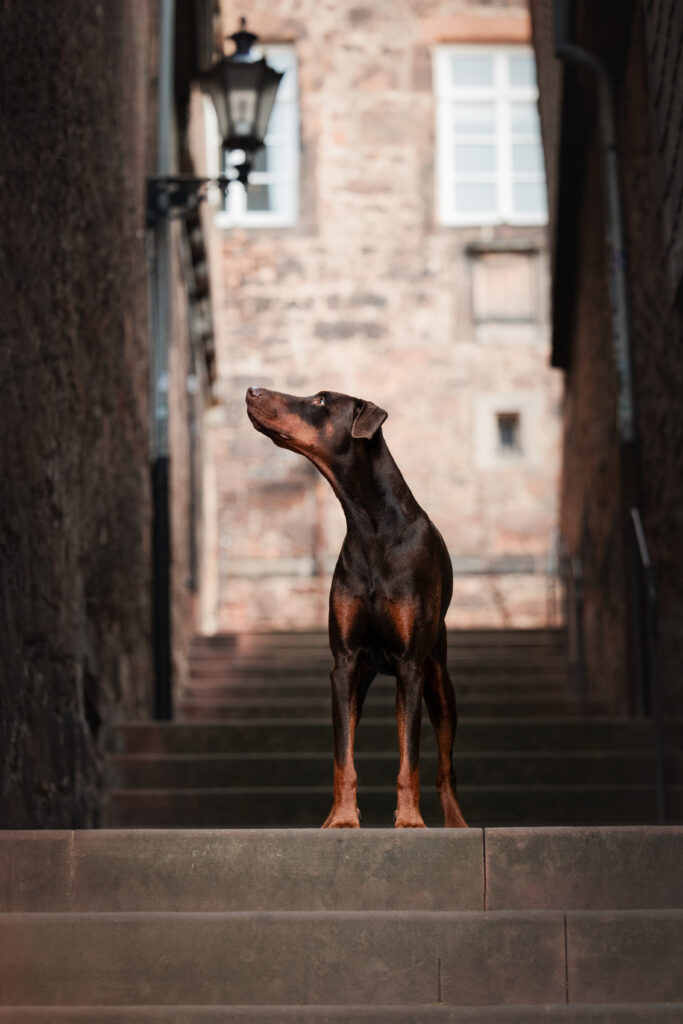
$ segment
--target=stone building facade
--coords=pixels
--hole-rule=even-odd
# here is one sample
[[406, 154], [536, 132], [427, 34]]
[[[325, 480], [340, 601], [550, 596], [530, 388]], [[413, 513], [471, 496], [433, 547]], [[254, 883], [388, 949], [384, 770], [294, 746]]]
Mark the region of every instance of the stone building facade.
[[634, 443], [620, 441], [617, 420], [618, 387], [610, 306], [607, 225], [601, 128], [595, 74], [587, 66], [555, 59], [557, 32], [550, 0], [532, 0], [533, 30], [539, 73], [542, 121], [550, 199], [550, 238], [553, 268], [553, 362], [564, 370], [565, 384], [561, 527], [569, 552], [582, 562], [584, 599], [583, 618], [588, 691], [609, 699], [621, 712], [639, 708], [637, 639], [644, 650], [643, 674], [647, 684], [649, 638], [633, 611], [639, 603], [645, 623], [648, 615], [637, 573], [632, 577], [633, 536], [628, 513], [637, 506], [658, 578], [660, 630], [659, 649], [665, 711], [680, 713], [683, 703], [683, 406], [682, 308], [683, 176], [681, 48], [683, 44], [683, 9], [673, 0], [606, 0], [600, 6], [579, 0], [567, 5], [566, 37], [602, 61], [613, 94], [625, 250], [616, 257], [625, 270], [636, 420]]
[[[226, 212], [214, 207], [212, 244], [217, 326], [218, 403], [207, 423], [207, 544], [201, 621], [205, 631], [325, 625], [330, 577], [344, 533], [343, 515], [329, 486], [303, 458], [277, 448], [253, 430], [245, 415], [244, 392], [251, 383], [305, 396], [326, 388], [372, 400], [388, 411], [384, 434], [407, 481], [446, 539], [455, 568], [455, 590], [449, 620], [452, 625], [538, 625], [554, 618], [553, 577], [546, 572], [554, 552], [561, 381], [549, 367], [548, 280], [542, 170], [531, 141], [525, 153], [482, 122], [502, 116], [504, 132], [535, 131], [536, 87], [524, 55], [530, 53], [530, 19], [524, 0], [423, 0], [402, 4], [381, 0], [351, 5], [297, 0], [256, 0], [240, 5], [223, 0], [223, 24], [228, 32], [243, 13], [271, 56], [289, 67], [288, 112], [277, 116], [275, 145], [284, 145], [287, 126], [297, 134], [290, 164], [280, 154], [270, 188], [275, 217], [269, 215], [263, 189], [271, 164], [255, 168], [248, 216], [239, 202]], [[462, 180], [464, 211], [457, 209], [449, 159], [458, 139], [444, 137], [457, 113], [474, 148], [456, 157], [477, 173]], [[439, 89], [443, 67], [447, 91], [453, 82], [464, 86], [456, 113]], [[297, 179], [293, 199], [278, 210], [276, 191], [290, 174]], [[526, 159], [534, 172], [518, 188], [509, 163]], [[495, 176], [499, 203], [478, 213], [491, 197], [487, 174]]]
[[[150, 716], [153, 708], [149, 333], [149, 289], [145, 221], [145, 180], [155, 167], [160, 5], [154, 0], [128, 0], [99, 4], [84, 0], [35, 5], [5, 0], [0, 5], [0, 66], [2, 70], [0, 205], [3, 227], [0, 245], [0, 547], [2, 608], [0, 642], [0, 827], [87, 827], [97, 823], [107, 725], [114, 717]], [[173, 558], [171, 575], [175, 666], [181, 676], [193, 622], [193, 592], [188, 583], [190, 560], [190, 484], [189, 403], [204, 404], [201, 391], [186, 389], [191, 357], [189, 326], [196, 288], [188, 286], [179, 253], [189, 244], [179, 223], [173, 227], [173, 308], [169, 371]], [[198, 5], [181, 0], [176, 4], [176, 151], [179, 168], [187, 169], [185, 119], [197, 39], [191, 30]]]

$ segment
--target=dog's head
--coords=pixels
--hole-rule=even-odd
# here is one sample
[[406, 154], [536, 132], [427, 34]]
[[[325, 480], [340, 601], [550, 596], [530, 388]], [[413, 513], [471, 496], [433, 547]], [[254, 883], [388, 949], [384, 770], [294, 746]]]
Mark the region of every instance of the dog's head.
[[328, 462], [329, 458], [346, 452], [355, 441], [368, 440], [375, 436], [388, 414], [373, 403], [339, 393], [322, 391], [312, 397], [298, 397], [258, 387], [250, 387], [246, 394], [248, 416], [256, 429], [265, 434], [277, 445], [302, 454], [316, 461]]

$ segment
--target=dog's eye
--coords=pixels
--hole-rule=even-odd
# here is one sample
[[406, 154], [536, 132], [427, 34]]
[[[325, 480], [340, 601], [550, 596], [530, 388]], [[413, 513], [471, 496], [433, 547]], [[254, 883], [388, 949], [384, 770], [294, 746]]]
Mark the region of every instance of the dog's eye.
[[313, 404], [323, 406], [326, 404], [326, 396], [323, 394], [316, 396], [313, 400]]

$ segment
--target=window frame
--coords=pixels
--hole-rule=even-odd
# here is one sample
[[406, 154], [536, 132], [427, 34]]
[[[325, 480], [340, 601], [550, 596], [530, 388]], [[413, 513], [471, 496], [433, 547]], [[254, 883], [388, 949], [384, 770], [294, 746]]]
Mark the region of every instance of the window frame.
[[[269, 131], [265, 138], [266, 147], [274, 142], [283, 147], [284, 168], [277, 172], [252, 170], [249, 176], [249, 185], [269, 184], [276, 180], [284, 185], [284, 201], [280, 209], [253, 211], [247, 210], [247, 196], [242, 185], [238, 183], [229, 186], [223, 207], [216, 201], [215, 223], [220, 227], [264, 228], [293, 226], [297, 223], [299, 212], [299, 155], [298, 62], [294, 44], [264, 44], [253, 48], [254, 54], [268, 58], [277, 70], [285, 70], [286, 74], [279, 88], [274, 109], [278, 108], [283, 121], [282, 131], [275, 135]], [[221, 165], [221, 150], [216, 117], [211, 101], [206, 99], [205, 112], [207, 143], [207, 162], [209, 175], [225, 173], [226, 168]]]
[[[437, 199], [439, 222], [445, 226], [471, 226], [504, 224], [532, 226], [548, 224], [547, 208], [537, 213], [516, 213], [513, 204], [513, 181], [521, 177], [512, 173], [512, 150], [511, 109], [513, 103], [538, 103], [538, 84], [509, 87], [506, 69], [512, 56], [527, 55], [534, 58], [534, 50], [526, 44], [442, 44], [434, 48], [433, 61], [435, 92], [437, 155]], [[452, 122], [452, 112], [457, 101], [465, 103], [490, 102], [494, 107], [494, 136], [496, 147], [496, 161], [493, 175], [497, 190], [496, 210], [488, 213], [464, 213], [456, 208], [454, 183], [456, 178], [454, 163], [455, 133]], [[450, 57], [461, 54], [493, 56], [493, 84], [489, 86], [455, 86], [450, 79]], [[529, 173], [528, 180], [541, 182], [545, 190], [545, 169], [540, 175]]]

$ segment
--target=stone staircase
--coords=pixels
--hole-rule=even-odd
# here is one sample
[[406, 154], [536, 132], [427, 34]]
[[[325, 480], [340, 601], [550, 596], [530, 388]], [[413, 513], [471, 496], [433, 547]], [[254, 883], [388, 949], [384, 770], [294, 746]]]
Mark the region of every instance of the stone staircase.
[[315, 830], [159, 831], [0, 833], [0, 1021], [25, 1022], [276, 1022], [436, 1021], [517, 1024], [544, 1021], [627, 1024], [683, 1021], [683, 828], [473, 829], [467, 831]]
[[[612, 720], [593, 706], [587, 719], [567, 688], [563, 638], [559, 631], [484, 632], [454, 636], [450, 654], [461, 714], [456, 760], [464, 809], [475, 827], [468, 830], [391, 830], [397, 763], [392, 679], [375, 680], [358, 737], [359, 798], [365, 827], [359, 831], [320, 831], [331, 799], [332, 744], [328, 688], [329, 652], [322, 634], [250, 635], [197, 641], [190, 685], [175, 723], [123, 723], [115, 730], [110, 793], [102, 815], [107, 828], [90, 832], [0, 833], [0, 1021], [33, 1022], [314, 1022], [447, 1022], [493, 1024], [683, 1022], [683, 826], [655, 826], [650, 723]], [[670, 807], [681, 821], [681, 725], [668, 722]], [[423, 733], [423, 809], [429, 824], [441, 824], [433, 789], [434, 749], [428, 722]]]
[[[116, 731], [116, 751], [111, 760], [112, 788], [104, 818], [109, 827], [315, 827], [321, 825], [331, 806], [332, 736], [329, 684], [330, 655], [326, 634], [319, 633], [229, 635], [197, 640], [192, 653], [191, 683], [173, 723], [123, 723]], [[483, 630], [452, 634], [449, 643], [450, 667], [457, 691], [460, 722], [456, 744], [456, 767], [463, 810], [471, 825], [640, 824], [656, 820], [651, 722], [600, 717], [601, 707], [592, 704], [587, 718], [568, 685], [564, 636], [561, 630]], [[385, 827], [392, 825], [398, 764], [393, 679], [379, 676], [371, 686], [357, 738], [357, 765], [362, 826]], [[428, 826], [442, 824], [435, 787], [436, 751], [431, 725], [424, 714], [422, 750], [422, 808]], [[677, 727], [669, 724], [669, 797], [673, 819], [683, 820], [683, 763]]]

